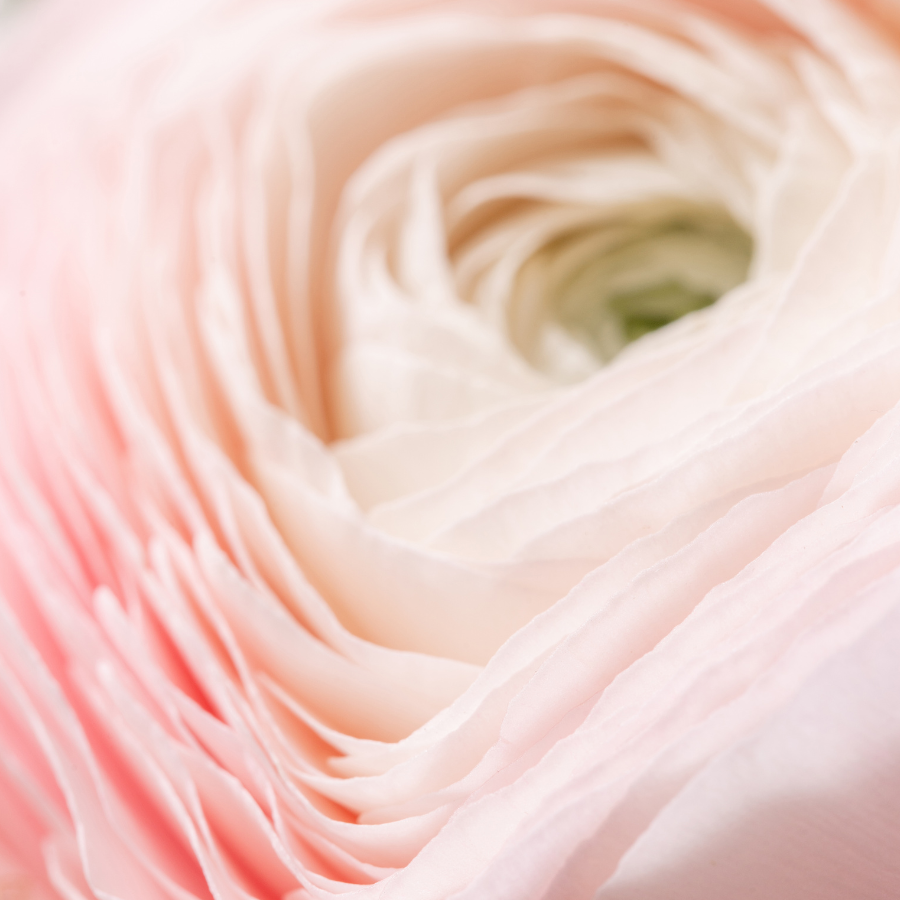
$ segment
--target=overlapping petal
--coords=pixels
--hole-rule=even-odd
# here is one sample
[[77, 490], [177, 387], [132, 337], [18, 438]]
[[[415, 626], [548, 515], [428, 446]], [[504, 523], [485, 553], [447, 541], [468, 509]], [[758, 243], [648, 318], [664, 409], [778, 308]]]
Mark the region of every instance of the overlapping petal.
[[[896, 21], [877, 2], [713, 3], [272, 3], [87, 4], [79, 17], [60, 0], [10, 18], [0, 77], [0, 683], [0, 887], [38, 897], [413, 898], [892, 896], [897, 890], [897, 580], [900, 561], [900, 296]], [[625, 317], [655, 316], [673, 278], [696, 300], [688, 315], [629, 343]], [[594, 283], [606, 318], [585, 338]]]

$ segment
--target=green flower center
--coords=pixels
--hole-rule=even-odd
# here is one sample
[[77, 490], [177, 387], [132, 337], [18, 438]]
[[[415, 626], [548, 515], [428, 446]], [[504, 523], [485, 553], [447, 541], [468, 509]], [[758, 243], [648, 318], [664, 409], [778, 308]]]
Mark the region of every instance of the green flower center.
[[532, 257], [521, 270], [510, 314], [510, 333], [522, 353], [539, 368], [566, 379], [584, 376], [586, 368], [609, 362], [627, 345], [689, 314], [710, 306], [722, 295], [746, 279], [752, 255], [752, 241], [743, 229], [720, 210], [695, 205], [664, 203], [633, 208], [608, 221], [557, 238]]

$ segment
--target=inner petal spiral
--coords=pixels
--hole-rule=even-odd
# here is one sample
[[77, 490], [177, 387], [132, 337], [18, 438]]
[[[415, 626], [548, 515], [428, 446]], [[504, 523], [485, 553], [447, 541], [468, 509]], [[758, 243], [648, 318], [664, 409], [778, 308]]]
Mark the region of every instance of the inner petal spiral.
[[[466, 106], [398, 135], [357, 169], [343, 195], [334, 280], [335, 355], [328, 371], [333, 435], [341, 440], [399, 425], [459, 420], [589, 378], [634, 341], [689, 313], [700, 311], [747, 278], [758, 221], [753, 186], [770, 161], [767, 145], [693, 100], [637, 74], [600, 66], [595, 71]], [[719, 320], [715, 312], [696, 321]]]

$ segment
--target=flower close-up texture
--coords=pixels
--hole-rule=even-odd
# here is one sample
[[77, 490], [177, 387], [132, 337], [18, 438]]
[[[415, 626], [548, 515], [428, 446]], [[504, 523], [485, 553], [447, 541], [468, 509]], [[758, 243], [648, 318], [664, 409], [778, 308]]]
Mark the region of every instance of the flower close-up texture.
[[0, 900], [896, 900], [900, 895], [900, 2], [894, 0], [20, 0], [0, 9]]

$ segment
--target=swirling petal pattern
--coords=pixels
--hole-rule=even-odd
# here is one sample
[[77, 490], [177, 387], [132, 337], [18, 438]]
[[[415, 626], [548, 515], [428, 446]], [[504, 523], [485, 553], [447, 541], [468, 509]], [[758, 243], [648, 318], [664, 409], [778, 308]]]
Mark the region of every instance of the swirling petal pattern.
[[5, 13], [0, 83], [0, 895], [31, 898], [496, 900], [742, 897], [892, 898], [900, 890], [898, 592], [900, 573], [900, 18], [888, 2], [604, 0], [163, 1], [156, 4], [46, 1]]

